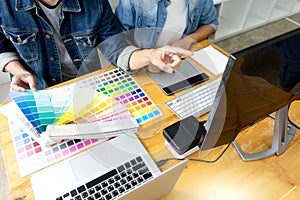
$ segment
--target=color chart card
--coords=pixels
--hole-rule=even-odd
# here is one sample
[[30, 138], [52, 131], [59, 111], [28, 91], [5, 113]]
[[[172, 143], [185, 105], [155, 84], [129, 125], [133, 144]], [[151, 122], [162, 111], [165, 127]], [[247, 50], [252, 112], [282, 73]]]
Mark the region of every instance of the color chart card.
[[162, 113], [149, 97], [139, 86], [131, 76], [127, 74], [121, 69], [118, 68], [113, 70], [91, 77], [80, 82], [76, 83], [76, 87], [87, 87], [96, 89], [98, 92], [102, 92], [104, 94], [112, 97], [116, 100], [125, 105], [126, 105], [131, 114], [132, 114], [139, 124], [142, 124], [149, 121], [154, 118], [159, 117]]
[[43, 168], [55, 163], [65, 158], [75, 154], [81, 151], [99, 143], [104, 140], [97, 139], [93, 139], [81, 140], [78, 139], [74, 140], [68, 140], [52, 147], [46, 148], [42, 148], [39, 143], [35, 141], [26, 133], [15, 124], [12, 122], [10, 122], [10, 130], [12, 137], [15, 149], [16, 157], [18, 164], [21, 177], [23, 177]]
[[[120, 69], [115, 69], [110, 71], [90, 77], [72, 84], [46, 91], [39, 91], [38, 93], [28, 92], [23, 96], [18, 94], [12, 94], [12, 96], [19, 107], [23, 108], [22, 112], [26, 114], [22, 117], [33, 123], [27, 124], [20, 116], [12, 116], [12, 111], [8, 107], [8, 103], [6, 112], [10, 122], [11, 133], [16, 152], [16, 156], [18, 163], [21, 176], [26, 176], [38, 170], [48, 166], [101, 142], [104, 139], [71, 140], [67, 140], [52, 147], [46, 148], [42, 148], [33, 135], [31, 124], [39, 131], [43, 131], [46, 124], [55, 123], [59, 116], [66, 116], [65, 113], [69, 110], [69, 106], [75, 103], [77, 98], [85, 98], [87, 102], [94, 100], [94, 102], [85, 104], [82, 110], [85, 111], [94, 103], [98, 105], [97, 109], [91, 107], [90, 111], [95, 111], [97, 114], [88, 119], [92, 121], [115, 121], [133, 116], [140, 125], [163, 114], [149, 97], [139, 86], [130, 75], [126, 74]], [[90, 94], [82, 93], [85, 89], [92, 92], [99, 95], [94, 96]], [[21, 120], [13, 120], [17, 117]], [[105, 107], [102, 103], [106, 103]], [[22, 125], [18, 124], [22, 122]]]

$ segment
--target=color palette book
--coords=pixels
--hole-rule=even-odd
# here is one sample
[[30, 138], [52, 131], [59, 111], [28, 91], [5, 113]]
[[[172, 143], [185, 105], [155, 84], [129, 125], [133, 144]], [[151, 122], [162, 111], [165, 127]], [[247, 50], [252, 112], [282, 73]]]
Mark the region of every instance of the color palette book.
[[[107, 109], [98, 110], [92, 115], [87, 118], [76, 119], [79, 121], [83, 119], [83, 122], [92, 121], [111, 121], [125, 119], [133, 115], [138, 123], [142, 124], [161, 115], [162, 113], [145, 92], [139, 86], [130, 75], [126, 74], [120, 69], [116, 69], [102, 73], [63, 87], [47, 90], [52, 107], [52, 111], [50, 107], [44, 110], [54, 113], [54, 124], [58, 116], [63, 116], [68, 108], [66, 105], [71, 105], [77, 95], [82, 97], [82, 90], [87, 88], [107, 96], [110, 97], [110, 104], [106, 105]], [[103, 139], [85, 139], [87, 140], [74, 139], [67, 140], [45, 149], [38, 143], [37, 136], [35, 132], [43, 130], [46, 123], [52, 123], [53, 115], [47, 115], [48, 119], [43, 115], [36, 115], [35, 110], [31, 108], [28, 113], [37, 118], [32, 121], [32, 123], [28, 121], [29, 116], [22, 115], [21, 110], [14, 104], [10, 103], [0, 108], [0, 111], [9, 118], [11, 133], [21, 176], [25, 176], [59, 161], [83, 150], [91, 147], [103, 141]], [[19, 107], [21, 102], [25, 103], [24, 107], [31, 106], [32, 98], [37, 98], [40, 103], [47, 93], [41, 92], [41, 97], [31, 96], [29, 95], [25, 98], [20, 96]], [[45, 103], [40, 104], [35, 102], [36, 106], [40, 109]]]

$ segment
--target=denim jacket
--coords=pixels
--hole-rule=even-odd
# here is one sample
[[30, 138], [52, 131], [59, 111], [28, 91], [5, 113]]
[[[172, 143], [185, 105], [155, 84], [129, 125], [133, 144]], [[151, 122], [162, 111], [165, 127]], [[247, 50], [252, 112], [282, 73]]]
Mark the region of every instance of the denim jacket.
[[[58, 53], [52, 31], [44, 14], [40, 8], [36, 5], [35, 0], [6, 0], [0, 2], [0, 57], [8, 53], [11, 60], [21, 60], [26, 69], [32, 73], [36, 78], [36, 83], [37, 89], [42, 89], [53, 85], [63, 81]], [[111, 36], [116, 34], [121, 31], [119, 26], [107, 0], [62, 0], [62, 13], [60, 17], [60, 31], [62, 39], [69, 54], [78, 70], [82, 66], [83, 62], [88, 55], [97, 45]], [[108, 49], [103, 54], [108, 54], [114, 52], [111, 58], [115, 63], [118, 55], [127, 45], [122, 43], [121, 46], [114, 45], [115, 49]]]
[[[140, 0], [120, 0], [115, 12], [120, 22], [125, 30], [135, 29], [134, 34], [134, 40], [139, 48], [146, 48], [155, 47], [155, 46], [166, 20], [167, 12], [167, 7], [170, 3], [170, 0], [146, 0], [148, 1]], [[212, 0], [186, 0], [188, 11], [187, 24], [183, 35], [187, 35], [192, 33], [196, 31], [201, 25], [211, 25], [216, 31], [218, 24], [217, 14]]]

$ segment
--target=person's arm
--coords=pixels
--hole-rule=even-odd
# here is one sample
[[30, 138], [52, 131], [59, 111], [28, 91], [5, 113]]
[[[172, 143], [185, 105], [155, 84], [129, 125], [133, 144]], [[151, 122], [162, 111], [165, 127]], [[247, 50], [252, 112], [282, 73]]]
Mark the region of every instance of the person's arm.
[[181, 60], [180, 56], [183, 55], [189, 56], [193, 55], [193, 52], [183, 49], [179, 47], [165, 46], [161, 48], [157, 49], [147, 49], [141, 50], [134, 46], [130, 46], [124, 50], [119, 57], [117, 62], [118, 64], [117, 66], [128, 72], [134, 72], [143, 67], [150, 65], [156, 66], [159, 70], [158, 71], [162, 70], [169, 73], [172, 73], [174, 69], [178, 68], [180, 66]]
[[212, 34], [216, 31], [215, 30], [211, 25], [204, 25], [200, 27], [199, 27], [196, 31], [186, 36], [182, 39], [172, 44], [172, 46], [180, 47], [186, 49], [190, 49], [191, 46], [196, 43], [206, 39]]
[[10, 91], [23, 91], [26, 89], [30, 89], [34, 91], [36, 90], [35, 79], [33, 75], [25, 69], [23, 65], [18, 61], [12, 61], [5, 65], [5, 70], [13, 75], [12, 80], [10, 86]]
[[202, 8], [201, 9], [201, 14], [200, 19], [198, 22], [198, 29], [192, 33], [188, 33], [184, 38], [178, 41], [173, 44], [174, 46], [178, 46], [187, 49], [189, 49], [194, 43], [199, 42], [206, 39], [212, 34], [216, 32], [218, 27], [218, 18], [216, 9], [212, 0], [208, 0], [210, 1], [205, 1]]
[[[13, 77], [11, 81], [10, 88], [11, 91], [24, 91], [25, 89], [29, 89], [36, 90], [35, 81], [34, 76], [29, 73], [21, 63], [20, 61], [21, 59], [15, 49], [10, 40], [6, 38], [2, 28], [0, 28], [0, 69], [4, 72], [8, 72], [13, 75]], [[1, 22], [1, 17], [0, 20]]]
[[129, 62], [129, 69], [134, 70], [135, 70], [148, 65], [151, 64], [168, 73], [172, 73], [174, 69], [175, 69], [179, 66], [181, 62], [181, 58], [177, 55], [160, 49], [145, 49], [147, 50], [142, 50], [134, 51], [131, 56]]

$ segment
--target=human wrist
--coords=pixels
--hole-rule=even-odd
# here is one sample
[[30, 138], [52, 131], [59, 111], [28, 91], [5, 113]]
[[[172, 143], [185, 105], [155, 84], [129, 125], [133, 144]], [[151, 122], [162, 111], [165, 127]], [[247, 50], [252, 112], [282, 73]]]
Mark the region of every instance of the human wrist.
[[13, 61], [21, 60], [21, 59], [18, 55], [17, 53], [13, 52], [3, 52], [5, 53], [1, 53], [0, 56], [0, 68], [2, 71], [3, 72], [7, 72], [6, 67], [7, 64]]
[[142, 50], [138, 50], [133, 52], [130, 58], [129, 63], [129, 68], [132, 70], [136, 70], [146, 66], [150, 64], [151, 64], [151, 58], [153, 58], [154, 57], [153, 52], [154, 54], [154, 49], [144, 49]]
[[7, 72], [12, 73], [10, 74], [17, 76], [15, 75], [26, 74], [30, 74], [23, 66], [19, 61], [15, 60], [11, 61], [5, 65], [4, 70]]
[[148, 49], [144, 50], [145, 52], [145, 53], [147, 60], [145, 62], [146, 64], [144, 65], [147, 65], [152, 64], [151, 59], [155, 57], [155, 53], [156, 49]]

